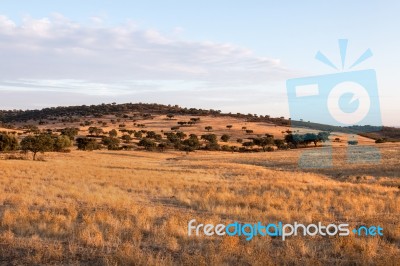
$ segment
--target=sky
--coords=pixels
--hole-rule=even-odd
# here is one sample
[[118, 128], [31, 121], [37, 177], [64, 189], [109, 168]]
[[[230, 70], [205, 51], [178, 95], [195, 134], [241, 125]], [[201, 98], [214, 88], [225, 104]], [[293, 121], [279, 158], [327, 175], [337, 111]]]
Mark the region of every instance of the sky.
[[[223, 0], [183, 1], [174, 0], [124, 1], [120, 0], [108, 1], [57, 1], [51, 0], [23, 1], [0, 1], [0, 109], [34, 109], [51, 106], [109, 103], [141, 102], [171, 104], [189, 107], [218, 109], [224, 112], [237, 112], [290, 117], [290, 100], [287, 95], [286, 84], [287, 79], [340, 73], [346, 71], [372, 69], [376, 71], [381, 115], [384, 125], [400, 126], [398, 101], [400, 97], [399, 83], [400, 37], [398, 28], [400, 24], [400, 3], [395, 1], [273, 1], [227, 1]], [[342, 70], [338, 39], [348, 39], [346, 62]], [[349, 66], [368, 48], [374, 55], [350, 70]], [[319, 50], [340, 69], [334, 69], [315, 59]]]

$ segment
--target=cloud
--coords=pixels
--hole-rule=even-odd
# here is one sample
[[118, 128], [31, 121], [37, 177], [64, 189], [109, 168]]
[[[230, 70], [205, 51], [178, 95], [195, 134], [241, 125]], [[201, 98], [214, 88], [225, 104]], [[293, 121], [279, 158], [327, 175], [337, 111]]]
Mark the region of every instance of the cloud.
[[[26, 16], [19, 25], [5, 16], [0, 16], [0, 48], [2, 55], [0, 66], [0, 104], [11, 108], [9, 99], [19, 99], [17, 108], [35, 108], [42, 106], [65, 104], [106, 102], [112, 100], [131, 102], [142, 101], [179, 104], [187, 106], [218, 109], [224, 106], [235, 106], [257, 104], [261, 106], [268, 94], [269, 100], [283, 101], [282, 86], [287, 77], [292, 76], [294, 72], [283, 67], [278, 59], [255, 55], [250, 49], [228, 43], [182, 40], [180, 33], [184, 29], [177, 27], [167, 34], [154, 29], [143, 29], [131, 21], [115, 26], [107, 26], [103, 17], [92, 17], [87, 25], [74, 22], [58, 13], [47, 18], [35, 19]], [[82, 95], [81, 99], [76, 99], [76, 95]], [[67, 95], [75, 98], [69, 101]]]
[[56, 79], [64, 79], [87, 80], [91, 82], [118, 82], [124, 80], [192, 80], [213, 82], [258, 83], [285, 78], [288, 71], [281, 66], [278, 60], [257, 56], [247, 49], [225, 43], [184, 41], [173, 38], [174, 32], [169, 36], [152, 29], [139, 29], [130, 23], [112, 27], [99, 26], [95, 27], [75, 23], [57, 14], [49, 18], [34, 19], [26, 17], [19, 26], [11, 20], [4, 16], [0, 16], [0, 47], [3, 59], [0, 65], [0, 79], [43, 79], [47, 80]]

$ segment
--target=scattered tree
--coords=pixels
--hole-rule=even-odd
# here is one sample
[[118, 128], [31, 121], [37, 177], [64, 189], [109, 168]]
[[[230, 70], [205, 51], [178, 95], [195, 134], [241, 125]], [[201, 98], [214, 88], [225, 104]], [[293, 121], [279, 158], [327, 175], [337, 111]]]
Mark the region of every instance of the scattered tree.
[[36, 160], [36, 154], [39, 152], [43, 153], [48, 151], [52, 151], [54, 143], [53, 139], [50, 135], [46, 134], [39, 134], [37, 135], [31, 136], [27, 136], [23, 138], [20, 144], [21, 145], [21, 149], [26, 152], [31, 151], [33, 154], [33, 160]]
[[65, 135], [59, 135], [61, 136], [57, 136], [54, 140], [54, 151], [55, 151], [59, 152], [64, 151], [68, 148], [72, 146], [72, 142], [69, 136]]
[[100, 146], [95, 139], [86, 137], [81, 137], [76, 139], [77, 146], [79, 150], [90, 151], [100, 149]]
[[230, 138], [230, 136], [226, 134], [224, 134], [221, 136], [221, 140], [224, 142], [228, 142]]
[[152, 140], [148, 138], [144, 138], [140, 140], [138, 144], [139, 146], [143, 146], [146, 150], [152, 150], [156, 147], [156, 143]]
[[106, 146], [107, 146], [108, 150], [118, 150], [119, 148], [120, 140], [118, 138], [112, 137], [104, 137], [102, 140], [102, 144]]
[[18, 149], [18, 141], [16, 137], [10, 134], [4, 133], [0, 133], [0, 151], [2, 152], [13, 151]]
[[75, 136], [77, 136], [77, 135], [79, 131], [79, 129], [77, 128], [68, 127], [61, 130], [61, 135], [65, 135], [69, 137], [71, 139], [69, 140], [74, 140]]
[[110, 130], [112, 131], [108, 131], [110, 132], [108, 133], [110, 137], [114, 138], [118, 136], [118, 132], [114, 129]]

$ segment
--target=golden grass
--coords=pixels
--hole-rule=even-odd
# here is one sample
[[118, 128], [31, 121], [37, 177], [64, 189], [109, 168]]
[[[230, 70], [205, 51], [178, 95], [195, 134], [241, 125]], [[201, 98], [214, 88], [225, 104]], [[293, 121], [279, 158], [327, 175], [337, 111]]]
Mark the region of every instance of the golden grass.
[[[117, 151], [73, 152], [69, 154], [49, 153], [45, 155], [46, 162], [0, 160], [0, 263], [31, 264], [56, 264], [147, 265], [209, 265], [252, 264], [256, 265], [281, 264], [379, 264], [396, 265], [400, 259], [400, 189], [399, 144], [382, 145], [383, 163], [378, 165], [346, 165], [343, 160], [345, 150], [341, 148], [335, 150], [335, 168], [321, 171], [309, 170], [300, 171], [297, 167], [297, 159], [301, 150], [266, 153], [243, 154], [216, 152], [196, 152], [188, 155], [178, 152], [157, 153], [136, 151], [132, 152]], [[384, 229], [384, 237], [291, 237], [284, 241], [268, 237], [256, 237], [250, 241], [236, 237], [187, 237], [187, 223], [191, 218], [203, 223], [275, 221], [308, 223], [315, 222], [347, 222], [351, 225], [381, 225]]]
[[[319, 131], [302, 128], [294, 128], [283, 126], [278, 126], [272, 123], [260, 122], [248, 122], [244, 119], [240, 118], [226, 117], [199, 116], [201, 120], [193, 126], [181, 126], [179, 130], [185, 132], [187, 135], [192, 134], [200, 135], [210, 133], [216, 134], [219, 137], [224, 134], [228, 134], [231, 138], [229, 142], [220, 144], [237, 145], [236, 140], [239, 138], [245, 139], [250, 137], [254, 137], [268, 133], [274, 135], [275, 139], [283, 139], [285, 134], [281, 133], [289, 130], [301, 134], [309, 132], [317, 132]], [[120, 124], [126, 124], [125, 129], [134, 130], [143, 130], [154, 131], [159, 134], [162, 134], [161, 130], [165, 132], [171, 131], [171, 127], [178, 126], [177, 121], [188, 121], [193, 117], [198, 116], [180, 115], [176, 115], [172, 120], [163, 115], [154, 116], [153, 119], [137, 120], [133, 121], [129, 119], [120, 119], [120, 122], [111, 123], [111, 120], [118, 120], [113, 114], [99, 118], [89, 117], [85, 118], [81, 118], [81, 122], [86, 120], [95, 122], [91, 126], [102, 128], [106, 133], [115, 128], [118, 131]], [[80, 134], [83, 135], [89, 134], [88, 131], [89, 126], [80, 127], [78, 123], [65, 123], [49, 121], [49, 124], [38, 127], [42, 129], [61, 129], [67, 127], [75, 127], [80, 128]], [[338, 138], [342, 140], [340, 143], [335, 142], [329, 143], [335, 147], [346, 146], [351, 135], [343, 133], [332, 132], [331, 139]], [[374, 145], [374, 140], [360, 136], [356, 136], [360, 145]], [[242, 127], [253, 130], [254, 134], [246, 134], [242, 129]], [[103, 127], [97, 121], [107, 122], [107, 126]], [[213, 130], [209, 131], [205, 130], [205, 126], [212, 126]], [[144, 128], [135, 126], [134, 123], [139, 124], [145, 124]], [[227, 125], [233, 125], [231, 129], [226, 128]], [[16, 124], [20, 126], [31, 123], [24, 123], [22, 124]], [[126, 113], [129, 115], [133, 115], [133, 113]], [[119, 137], [123, 134], [119, 132]]]

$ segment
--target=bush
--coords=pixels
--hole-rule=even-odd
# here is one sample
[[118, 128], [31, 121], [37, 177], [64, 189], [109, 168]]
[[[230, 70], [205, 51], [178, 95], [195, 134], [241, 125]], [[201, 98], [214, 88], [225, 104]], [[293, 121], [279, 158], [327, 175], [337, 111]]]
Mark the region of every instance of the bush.
[[379, 138], [381, 139], [378, 139], [374, 142], [378, 144], [379, 143], [384, 143], [388, 141], [384, 138]]
[[209, 142], [217, 143], [217, 136], [214, 134], [204, 134], [206, 135], [202, 135], [201, 138], [202, 139], [203, 139]]
[[89, 151], [101, 149], [101, 147], [100, 145], [95, 139], [86, 137], [81, 137], [76, 139], [77, 146], [79, 150]]
[[108, 150], [118, 150], [119, 148], [120, 140], [118, 138], [108, 137], [104, 137], [102, 140], [102, 144], [106, 146], [107, 146]]
[[143, 146], [146, 150], [152, 150], [156, 147], [156, 143], [152, 140], [148, 138], [144, 138], [140, 140], [138, 144], [139, 146]]
[[226, 134], [224, 134], [221, 136], [221, 140], [224, 142], [228, 142], [230, 138], [230, 136]]
[[18, 149], [18, 141], [15, 136], [5, 133], [0, 133], [0, 151], [13, 151]]
[[357, 145], [358, 143], [358, 141], [354, 140], [348, 141], [348, 144], [351, 145]]
[[223, 145], [222, 147], [221, 145], [221, 150], [224, 151], [233, 151], [235, 150], [231, 148], [234, 148], [228, 145]]
[[209, 142], [205, 145], [205, 149], [208, 150], [212, 151], [216, 151], [220, 150], [220, 147], [218, 143], [214, 142]]
[[58, 152], [62, 152], [63, 151], [67, 148], [72, 146], [72, 143], [70, 137], [66, 135], [60, 135], [54, 139], [54, 151]]

